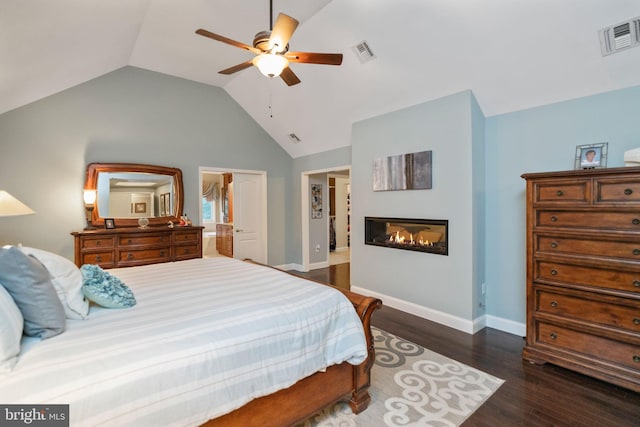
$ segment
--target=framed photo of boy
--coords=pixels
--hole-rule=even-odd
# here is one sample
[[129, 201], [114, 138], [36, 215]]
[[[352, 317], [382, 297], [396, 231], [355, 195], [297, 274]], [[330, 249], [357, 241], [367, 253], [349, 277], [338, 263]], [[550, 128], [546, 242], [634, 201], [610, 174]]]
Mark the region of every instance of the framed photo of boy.
[[599, 143], [595, 144], [580, 145], [576, 147], [576, 151], [574, 169], [583, 169], [606, 168], [607, 160], [607, 153], [608, 143]]
[[115, 223], [113, 218], [105, 218], [104, 221], [104, 225], [106, 229], [114, 229], [115, 227]]

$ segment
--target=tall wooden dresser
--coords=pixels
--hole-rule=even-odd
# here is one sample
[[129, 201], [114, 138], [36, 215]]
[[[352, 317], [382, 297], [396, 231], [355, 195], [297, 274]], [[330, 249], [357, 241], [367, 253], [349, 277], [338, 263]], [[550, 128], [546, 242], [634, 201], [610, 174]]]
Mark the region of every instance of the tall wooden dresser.
[[522, 357], [532, 363], [551, 363], [640, 392], [640, 167], [619, 168], [524, 174], [527, 186], [527, 335]]
[[202, 257], [202, 226], [190, 226], [188, 227], [150, 227], [143, 229], [131, 227], [125, 228], [88, 230], [70, 233], [74, 236], [75, 248], [75, 262], [78, 267], [84, 264], [96, 264], [103, 268], [110, 268], [136, 266], [163, 262], [176, 261]]

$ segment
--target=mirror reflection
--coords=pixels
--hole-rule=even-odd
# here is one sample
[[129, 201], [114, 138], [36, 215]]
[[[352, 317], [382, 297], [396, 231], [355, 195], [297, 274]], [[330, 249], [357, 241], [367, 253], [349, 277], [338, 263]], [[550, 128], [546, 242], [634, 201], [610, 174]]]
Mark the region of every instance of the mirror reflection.
[[149, 218], [173, 216], [177, 216], [175, 209], [175, 189], [173, 176], [148, 173], [130, 172], [99, 172], [97, 180], [97, 206], [101, 217], [126, 218]]

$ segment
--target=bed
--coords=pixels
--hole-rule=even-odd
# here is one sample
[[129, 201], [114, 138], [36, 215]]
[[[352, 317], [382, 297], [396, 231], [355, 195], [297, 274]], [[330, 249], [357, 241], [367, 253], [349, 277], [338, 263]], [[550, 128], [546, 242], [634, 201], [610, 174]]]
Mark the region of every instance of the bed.
[[24, 337], [18, 361], [9, 373], [0, 374], [0, 403], [70, 403], [71, 426], [123, 425], [140, 426], [288, 426], [303, 421], [319, 410], [338, 401], [348, 401], [356, 414], [365, 409], [370, 399], [368, 392], [373, 355], [370, 318], [381, 302], [376, 299], [318, 284], [266, 266], [220, 257], [107, 270], [133, 290], [137, 304], [131, 308], [111, 309], [92, 305], [86, 320], [67, 320], [65, 332], [47, 339]]

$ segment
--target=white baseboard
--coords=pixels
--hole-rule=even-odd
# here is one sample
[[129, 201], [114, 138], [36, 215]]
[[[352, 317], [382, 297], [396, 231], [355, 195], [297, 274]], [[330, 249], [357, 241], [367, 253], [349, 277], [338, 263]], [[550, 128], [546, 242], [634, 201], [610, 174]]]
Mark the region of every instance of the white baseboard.
[[525, 325], [517, 322], [488, 315], [483, 315], [471, 321], [463, 318], [406, 301], [363, 288], [357, 287], [351, 287], [352, 291], [358, 293], [379, 298], [383, 301], [383, 304], [388, 306], [408, 313], [458, 330], [472, 335], [485, 327], [489, 327], [524, 337]]
[[290, 270], [303, 271], [303, 269], [302, 265], [293, 263], [289, 263], [291, 264], [286, 264], [274, 266], [276, 268], [287, 271]]
[[313, 270], [323, 268], [329, 267], [329, 265], [330, 265], [328, 261], [321, 261], [323, 262], [313, 263], [309, 265], [309, 270]]
[[487, 315], [487, 327], [489, 327], [509, 333], [523, 337], [527, 336], [526, 335], [526, 323], [516, 322], [512, 320], [489, 315]]

